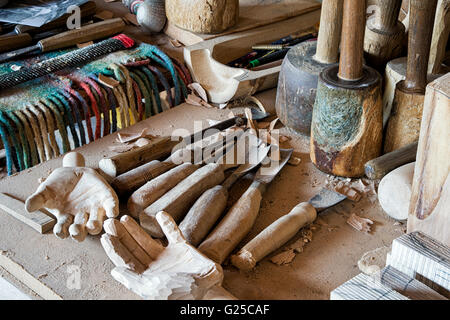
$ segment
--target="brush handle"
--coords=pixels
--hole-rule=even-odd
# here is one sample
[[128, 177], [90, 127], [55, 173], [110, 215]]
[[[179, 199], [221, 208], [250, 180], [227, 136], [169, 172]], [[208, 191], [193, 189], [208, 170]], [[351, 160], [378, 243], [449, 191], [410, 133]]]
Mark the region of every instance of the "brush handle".
[[427, 72], [429, 56], [429, 51], [431, 42], [435, 11], [436, 10], [437, 0], [410, 0], [410, 13], [409, 28], [408, 51], [406, 77], [402, 85], [402, 89], [406, 92], [417, 93], [424, 94], [427, 83]]
[[[15, 30], [17, 34], [29, 33], [30, 35], [34, 35], [40, 33], [48, 31], [61, 27], [65, 27], [67, 23], [67, 19], [72, 15], [67, 13], [62, 16], [61, 17], [43, 25], [40, 27], [35, 27], [24, 25], [16, 25]], [[97, 7], [95, 1], [88, 1], [88, 2], [80, 6], [80, 14], [82, 19], [84, 19], [93, 16], [96, 12]]]
[[235, 255], [231, 257], [232, 264], [242, 270], [249, 270], [255, 267], [256, 263], [272, 252], [279, 248], [294, 236], [301, 228], [315, 221], [317, 217], [317, 211], [309, 202], [303, 202], [296, 206], [291, 211], [274, 222], [262, 231], [253, 239], [248, 243]]
[[364, 36], [366, 17], [366, 0], [344, 0], [342, 36], [341, 39], [341, 50], [338, 77], [343, 80], [350, 81], [355, 81], [360, 79], [363, 74], [363, 58]]
[[335, 63], [338, 61], [339, 45], [342, 26], [342, 22], [343, 0], [324, 0], [322, 4], [320, 22], [320, 26], [318, 36], [316, 53], [314, 59], [321, 63], [328, 64]]
[[81, 27], [80, 29], [76, 29], [64, 32], [59, 34], [42, 40], [38, 42], [41, 48], [42, 52], [46, 52], [63, 48], [66, 48], [77, 44], [100, 39], [122, 32], [125, 28], [125, 22], [120, 18], [114, 18], [116, 19], [111, 19]]

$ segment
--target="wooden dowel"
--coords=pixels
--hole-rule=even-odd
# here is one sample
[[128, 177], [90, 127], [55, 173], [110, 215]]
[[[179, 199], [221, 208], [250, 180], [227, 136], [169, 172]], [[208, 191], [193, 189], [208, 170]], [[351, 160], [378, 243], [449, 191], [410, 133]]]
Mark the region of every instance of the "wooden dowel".
[[359, 80], [363, 74], [363, 58], [364, 36], [366, 17], [365, 19], [366, 4], [366, 0], [344, 0], [343, 17], [343, 22], [341, 42], [341, 51], [338, 77], [343, 80], [352, 81]]
[[314, 59], [322, 63], [330, 64], [338, 62], [339, 45], [342, 27], [342, 22], [343, 0], [323, 0], [321, 11], [320, 26], [318, 36], [316, 53]]
[[415, 92], [424, 94], [427, 83], [427, 74], [429, 55], [429, 51], [431, 43], [432, 33], [437, 3], [437, 0], [410, 0], [410, 13], [409, 28], [408, 51], [406, 78], [403, 84], [403, 89], [408, 92]]

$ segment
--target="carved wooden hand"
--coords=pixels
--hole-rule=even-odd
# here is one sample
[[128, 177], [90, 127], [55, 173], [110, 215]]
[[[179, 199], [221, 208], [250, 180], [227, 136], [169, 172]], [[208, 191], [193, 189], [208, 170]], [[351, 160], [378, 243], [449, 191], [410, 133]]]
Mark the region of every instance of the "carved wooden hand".
[[111, 273], [114, 278], [128, 288], [145, 299], [157, 300], [208, 299], [236, 299], [221, 286], [223, 279], [223, 271], [220, 265], [214, 262], [205, 256], [187, 242], [172, 217], [164, 212], [160, 212], [155, 216], [169, 242], [165, 248], [158, 242], [152, 238], [129, 216], [123, 216], [119, 221], [115, 219], [105, 220], [104, 227], [106, 233], [102, 235], [101, 242], [107, 255], [116, 266]]
[[90, 168], [84, 167], [84, 159], [81, 154], [75, 153], [68, 153], [63, 160], [63, 167], [54, 170], [49, 176], [26, 201], [26, 210], [30, 212], [43, 208], [54, 214], [57, 219], [57, 223], [54, 227], [53, 231], [56, 236], [63, 239], [69, 235], [77, 241], [83, 241], [86, 237], [87, 233], [94, 235], [99, 234], [102, 230], [103, 221], [108, 217], [112, 218], [117, 216], [119, 212], [119, 201], [115, 192], [106, 181], [94, 170]]

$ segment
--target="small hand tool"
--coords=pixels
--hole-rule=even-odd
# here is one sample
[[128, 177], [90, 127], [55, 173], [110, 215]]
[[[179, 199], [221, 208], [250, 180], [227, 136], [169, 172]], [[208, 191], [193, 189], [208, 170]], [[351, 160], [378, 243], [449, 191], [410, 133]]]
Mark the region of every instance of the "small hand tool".
[[120, 18], [116, 18], [84, 26], [79, 29], [70, 30], [62, 33], [39, 41], [36, 45], [5, 53], [0, 55], [0, 63], [15, 59], [26, 54], [37, 54], [73, 46], [77, 44], [100, 39], [122, 32], [125, 28], [125, 22]]
[[242, 270], [249, 270], [255, 267], [256, 263], [275, 250], [279, 248], [295, 235], [303, 227], [315, 221], [317, 214], [322, 212], [346, 199], [346, 196], [324, 188], [321, 191], [307, 202], [300, 203], [287, 214], [277, 220], [267, 227], [248, 243], [235, 255], [230, 258], [233, 265]]

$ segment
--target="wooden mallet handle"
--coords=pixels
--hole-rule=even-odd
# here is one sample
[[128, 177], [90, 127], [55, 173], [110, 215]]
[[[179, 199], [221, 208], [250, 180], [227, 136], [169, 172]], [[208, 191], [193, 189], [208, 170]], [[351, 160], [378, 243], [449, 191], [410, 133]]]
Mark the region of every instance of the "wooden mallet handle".
[[364, 36], [366, 17], [366, 0], [344, 0], [343, 17], [343, 23], [341, 41], [341, 50], [338, 77], [343, 80], [352, 81], [359, 80], [363, 74], [363, 60], [364, 40]]
[[398, 18], [402, 2], [402, 0], [378, 0], [377, 2], [378, 10], [376, 10], [374, 18], [374, 24], [377, 29], [382, 31], [389, 32], [395, 29], [398, 21]]
[[316, 53], [314, 59], [319, 62], [329, 64], [338, 62], [339, 45], [342, 27], [342, 22], [343, 0], [324, 0], [322, 3], [320, 25], [318, 36]]
[[431, 43], [432, 33], [437, 2], [437, 0], [410, 0], [410, 13], [409, 28], [408, 51], [406, 77], [402, 86], [403, 91], [424, 94], [427, 83], [427, 72], [429, 56], [429, 51]]

